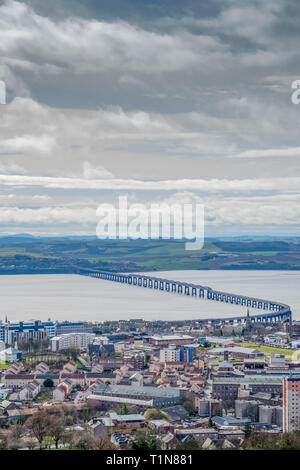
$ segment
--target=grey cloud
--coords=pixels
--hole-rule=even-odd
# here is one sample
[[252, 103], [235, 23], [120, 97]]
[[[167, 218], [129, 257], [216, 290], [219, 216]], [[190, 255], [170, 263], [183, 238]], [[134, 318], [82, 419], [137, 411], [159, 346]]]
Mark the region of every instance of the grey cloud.
[[[0, 3], [0, 78], [7, 83], [9, 105], [0, 108], [0, 196], [3, 231], [27, 225], [39, 232], [39, 223], [45, 227], [57, 224], [53, 231], [93, 230], [92, 220], [95, 201], [115, 198], [120, 191], [127, 191], [133, 197], [154, 198], [158, 201], [167, 197], [189, 197], [189, 191], [204, 200], [209, 210], [209, 224], [237, 227], [242, 224], [280, 227], [280, 223], [293, 227], [299, 222], [299, 132], [300, 106], [291, 105], [291, 81], [299, 78], [299, 54], [298, 49], [300, 8], [297, 0], [223, 0], [204, 2], [193, 0], [151, 0], [145, 3], [138, 0], [85, 0], [22, 1], [6, 0]], [[78, 216], [82, 209], [85, 229], [79, 227]]]

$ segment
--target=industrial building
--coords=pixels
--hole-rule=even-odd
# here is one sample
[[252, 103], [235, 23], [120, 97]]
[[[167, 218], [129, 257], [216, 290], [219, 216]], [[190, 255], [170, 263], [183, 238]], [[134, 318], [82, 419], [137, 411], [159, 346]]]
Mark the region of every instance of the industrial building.
[[101, 384], [93, 388], [93, 393], [88, 396], [88, 400], [102, 402], [131, 404], [139, 406], [155, 407], [160, 408], [173, 405], [180, 404], [182, 400], [180, 394], [180, 390], [172, 387], [162, 388], [146, 386], [137, 387], [124, 385]]
[[282, 396], [282, 384], [283, 376], [278, 374], [271, 374], [267, 375], [249, 375], [237, 377], [213, 377], [212, 390], [213, 397], [219, 399], [234, 400], [238, 398], [238, 392], [240, 387], [246, 385], [252, 393], [267, 392]]

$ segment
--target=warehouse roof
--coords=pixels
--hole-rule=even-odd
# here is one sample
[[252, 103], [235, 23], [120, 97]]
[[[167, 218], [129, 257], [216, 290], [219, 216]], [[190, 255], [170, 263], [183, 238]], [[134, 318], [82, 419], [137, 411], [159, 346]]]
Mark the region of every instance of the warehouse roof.
[[99, 394], [103, 393], [113, 395], [119, 395], [117, 394], [126, 395], [136, 395], [141, 397], [145, 396], [147, 397], [151, 396], [156, 397], [180, 397], [180, 390], [176, 388], [168, 387], [164, 388], [152, 387], [147, 386], [143, 387], [138, 387], [123, 385], [100, 384], [94, 388], [94, 393], [99, 393]]

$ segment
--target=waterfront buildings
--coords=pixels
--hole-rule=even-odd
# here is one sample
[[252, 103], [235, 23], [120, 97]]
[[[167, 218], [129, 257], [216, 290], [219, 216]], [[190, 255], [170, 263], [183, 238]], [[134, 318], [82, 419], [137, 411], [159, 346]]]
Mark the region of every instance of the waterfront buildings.
[[93, 342], [94, 338], [95, 338], [95, 334], [78, 332], [79, 333], [74, 333], [64, 334], [51, 338], [51, 348], [53, 352], [55, 352], [63, 349], [67, 349], [72, 347], [76, 347], [82, 349], [87, 349], [88, 345]]
[[44, 337], [50, 338], [55, 336], [56, 330], [55, 323], [51, 321], [45, 322], [38, 321], [32, 320], [34, 321], [22, 321], [17, 323], [13, 323], [7, 322], [3, 324], [1, 321], [0, 326], [0, 340], [4, 342], [9, 345], [12, 345], [21, 338], [26, 340], [33, 339], [40, 339]]
[[56, 330], [55, 335], [59, 335], [71, 333], [90, 333], [92, 332], [92, 328], [90, 324], [85, 322], [58, 322], [55, 324]]
[[49, 320], [45, 322], [38, 320], [32, 320], [28, 321], [22, 321], [14, 323], [7, 321], [4, 323], [0, 320], [0, 340], [9, 345], [12, 345], [20, 339], [26, 340], [33, 339], [41, 339], [45, 337], [52, 338], [55, 336], [70, 333], [91, 333], [92, 328], [88, 323], [82, 322], [66, 322], [62, 323]]

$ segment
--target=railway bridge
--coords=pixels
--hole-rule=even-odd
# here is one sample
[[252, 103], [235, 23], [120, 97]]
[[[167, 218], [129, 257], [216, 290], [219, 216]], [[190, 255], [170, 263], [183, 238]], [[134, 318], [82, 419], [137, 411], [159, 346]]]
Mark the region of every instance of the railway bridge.
[[249, 316], [236, 316], [224, 318], [219, 318], [199, 320], [201, 322], [230, 324], [237, 323], [255, 322], [272, 323], [288, 321], [291, 322], [292, 318], [292, 312], [290, 306], [279, 302], [262, 299], [224, 292], [215, 290], [207, 286], [161, 278], [143, 274], [119, 273], [88, 269], [78, 267], [74, 267], [77, 274], [83, 275], [104, 280], [161, 291], [166, 291], [172, 294], [176, 294], [205, 299], [209, 301], [221, 302], [234, 305], [246, 306], [244, 308], [253, 308], [262, 312]]

